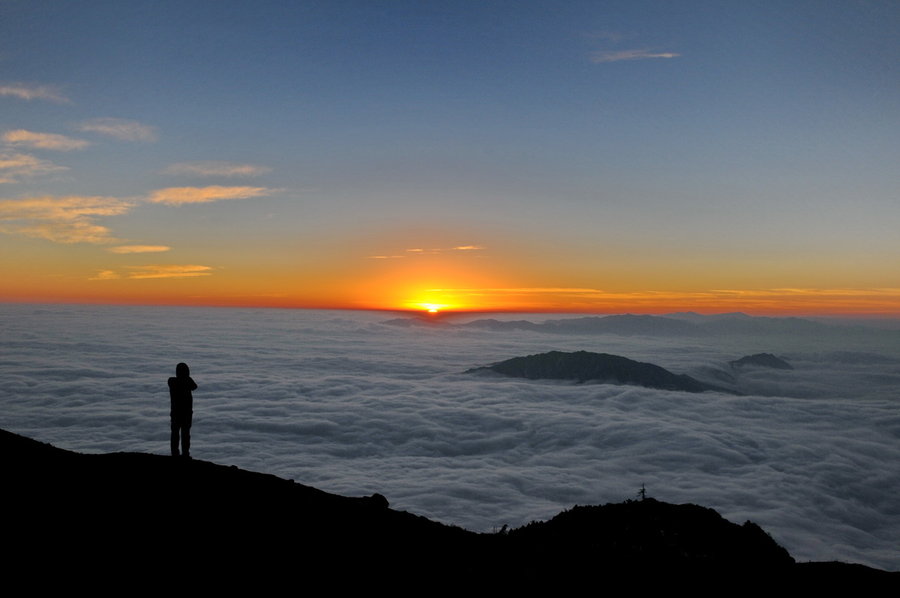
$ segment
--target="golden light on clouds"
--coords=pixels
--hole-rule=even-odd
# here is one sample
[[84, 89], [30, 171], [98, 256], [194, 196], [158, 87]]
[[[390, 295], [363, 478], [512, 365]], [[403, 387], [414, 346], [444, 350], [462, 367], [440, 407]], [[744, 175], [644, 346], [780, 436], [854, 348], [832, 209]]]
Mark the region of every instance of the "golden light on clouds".
[[32, 177], [49, 173], [68, 170], [67, 167], [57, 165], [49, 161], [27, 154], [9, 151], [0, 151], [0, 183], [15, 183], [24, 178]]
[[208, 266], [198, 265], [149, 265], [147, 266], [131, 267], [132, 271], [128, 278], [137, 279], [170, 278], [190, 278], [210, 275], [212, 268]]
[[29, 148], [62, 151], [69, 151], [83, 149], [91, 144], [87, 141], [69, 137], [60, 134], [44, 133], [40, 133], [21, 129], [4, 132], [2, 137], [2, 141], [7, 144], [15, 146], [24, 146]]
[[98, 244], [116, 242], [108, 228], [94, 222], [97, 217], [114, 216], [124, 214], [132, 207], [132, 203], [116, 198], [96, 196], [92, 197], [73, 196], [65, 197], [44, 196], [13, 200], [0, 200], [0, 231], [45, 239], [59, 243], [91, 243]]
[[148, 198], [148, 202], [176, 206], [188, 204], [209, 203], [224, 200], [246, 199], [267, 196], [275, 191], [264, 187], [234, 186], [219, 186], [215, 185], [203, 187], [174, 187], [157, 190], [151, 193]]
[[113, 253], [120, 254], [149, 253], [168, 252], [171, 248], [167, 246], [153, 245], [124, 245], [122, 246], [112, 247], [107, 250]]
[[212, 267], [200, 265], [148, 265], [144, 266], [133, 266], [129, 268], [130, 272], [125, 277], [139, 280], [144, 279], [183, 278], [190, 278], [208, 276], [212, 274]]
[[122, 277], [118, 273], [112, 270], [104, 270], [99, 272], [94, 276], [89, 278], [89, 280], [116, 280]]

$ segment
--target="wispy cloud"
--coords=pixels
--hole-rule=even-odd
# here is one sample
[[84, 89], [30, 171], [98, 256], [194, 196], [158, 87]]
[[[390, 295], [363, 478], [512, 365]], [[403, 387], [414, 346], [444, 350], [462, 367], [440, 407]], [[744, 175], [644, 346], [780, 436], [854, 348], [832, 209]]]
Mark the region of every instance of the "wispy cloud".
[[62, 95], [57, 88], [53, 86], [18, 83], [8, 83], [6, 84], [0, 84], [0, 96], [13, 97], [25, 100], [46, 100], [61, 103], [66, 103], [70, 100]]
[[11, 200], [0, 200], [0, 232], [19, 234], [32, 237], [45, 239], [59, 243], [86, 243], [101, 244], [115, 242], [108, 228], [96, 223], [96, 217], [123, 215], [132, 207], [131, 203], [117, 198], [72, 196], [64, 197], [45, 196]]
[[153, 245], [123, 245], [109, 248], [108, 251], [118, 254], [152, 253], [165, 252], [170, 250], [171, 248], [167, 246]]
[[381, 255], [375, 255], [367, 256], [368, 259], [400, 259], [412, 256], [432, 255], [445, 254], [455, 252], [470, 252], [484, 250], [484, 246], [470, 245], [462, 245], [449, 248], [411, 248], [405, 249], [403, 254]]
[[169, 205], [178, 205], [202, 203], [208, 203], [222, 200], [245, 199], [266, 196], [274, 192], [274, 190], [263, 187], [235, 186], [209, 186], [205, 187], [174, 187], [157, 190], [151, 193], [147, 200], [152, 203], [159, 203]]
[[255, 177], [271, 172], [271, 168], [259, 165], [235, 163], [224, 161], [197, 161], [195, 162], [186, 162], [174, 164], [165, 169], [165, 174], [180, 175], [237, 177]]
[[58, 134], [34, 132], [22, 129], [6, 131], [2, 137], [2, 141], [7, 144], [15, 146], [23, 146], [35, 149], [44, 149], [60, 151], [68, 151], [82, 149], [91, 144], [87, 141], [73, 138]]
[[137, 266], [131, 268], [132, 272], [127, 277], [131, 279], [149, 279], [172, 278], [188, 278], [206, 276], [211, 275], [213, 267], [201, 265], [148, 265], [146, 266]]
[[103, 270], [88, 279], [98, 281], [128, 279], [136, 280], [149, 279], [192, 278], [211, 275], [213, 268], [209, 266], [199, 265], [147, 265], [145, 266], [134, 266], [128, 267], [128, 271], [123, 274], [114, 270]]
[[89, 280], [114, 280], [119, 279], [122, 277], [114, 271], [110, 270], [104, 270], [99, 272], [94, 276], [89, 278]]
[[125, 141], [136, 141], [151, 142], [157, 139], [156, 128], [136, 121], [116, 118], [96, 118], [76, 124], [75, 128], [80, 131], [96, 133]]
[[0, 151], [0, 183], [14, 183], [18, 182], [23, 178], [31, 177], [58, 171], [68, 170], [67, 167], [56, 165], [49, 161], [41, 159], [28, 154], [6, 151]]
[[431, 248], [427, 249], [423, 248], [410, 248], [405, 250], [408, 254], [421, 255], [429, 255], [453, 252], [462, 252], [482, 250], [485, 248], [484, 247], [472, 245], [464, 245], [450, 248]]
[[670, 59], [679, 57], [681, 54], [670, 52], [655, 52], [648, 49], [629, 49], [631, 50], [608, 51], [598, 51], [590, 54], [590, 60], [594, 63], [607, 63], [651, 59]]

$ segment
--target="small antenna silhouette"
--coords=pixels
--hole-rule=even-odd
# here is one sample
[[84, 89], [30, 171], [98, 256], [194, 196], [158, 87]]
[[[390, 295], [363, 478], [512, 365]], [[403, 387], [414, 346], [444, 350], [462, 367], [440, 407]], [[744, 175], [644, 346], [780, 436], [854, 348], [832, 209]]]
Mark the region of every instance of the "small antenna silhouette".
[[642, 482], [642, 485], [640, 490], [638, 493], [638, 497], [639, 495], [641, 501], [645, 500], [646, 498], [646, 493], [645, 486]]

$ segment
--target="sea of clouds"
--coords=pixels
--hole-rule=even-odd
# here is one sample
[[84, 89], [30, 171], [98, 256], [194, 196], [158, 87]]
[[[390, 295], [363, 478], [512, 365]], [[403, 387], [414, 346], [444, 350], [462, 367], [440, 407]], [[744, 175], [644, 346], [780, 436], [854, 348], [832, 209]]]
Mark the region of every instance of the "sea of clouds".
[[[840, 560], [900, 571], [900, 331], [837, 327], [809, 339], [798, 335], [670, 338], [481, 330], [452, 326], [395, 326], [384, 323], [396, 315], [373, 312], [0, 304], [0, 427], [67, 449], [85, 452], [135, 451], [168, 454], [168, 379], [179, 361], [187, 362], [196, 381], [193, 457], [276, 475], [342, 495], [384, 494], [393, 507], [480, 532], [546, 519], [576, 504], [600, 504], [634, 498], [641, 487], [658, 500], [711, 506], [732, 522], [756, 521], [798, 560]], [[621, 355], [699, 377], [732, 372], [727, 362], [752, 353], [771, 352], [788, 359], [795, 370], [745, 369], [737, 374], [742, 397], [711, 392], [695, 394], [613, 385], [531, 381], [464, 373], [468, 369], [509, 358], [551, 350], [587, 350]]]

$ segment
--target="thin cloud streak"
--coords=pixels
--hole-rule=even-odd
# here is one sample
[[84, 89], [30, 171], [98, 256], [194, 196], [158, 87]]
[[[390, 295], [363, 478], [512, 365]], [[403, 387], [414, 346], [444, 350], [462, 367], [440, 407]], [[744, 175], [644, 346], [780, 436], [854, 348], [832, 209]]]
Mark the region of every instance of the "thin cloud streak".
[[222, 186], [209, 186], [205, 187], [172, 187], [154, 191], [147, 199], [150, 203], [156, 203], [179, 206], [187, 204], [208, 203], [224, 200], [245, 199], [267, 196], [274, 192], [274, 190], [262, 187], [236, 186], [232, 187]]
[[127, 276], [131, 279], [151, 279], [174, 278], [191, 278], [211, 275], [212, 267], [200, 265], [148, 265], [131, 267], [132, 273]]
[[254, 177], [269, 173], [272, 169], [264, 166], [249, 164], [244, 164], [221, 161], [199, 161], [197, 162], [186, 162], [174, 164], [165, 169], [164, 173], [174, 175], [213, 176], [236, 177]]
[[92, 281], [99, 280], [114, 280], [122, 278], [119, 274], [114, 271], [110, 270], [105, 270], [98, 272], [95, 276], [87, 279]]
[[591, 62], [596, 63], [610, 63], [614, 62], [653, 59], [670, 59], [682, 56], [678, 53], [666, 52], [656, 52], [646, 49], [631, 49], [633, 50], [609, 51], [601, 51], [595, 52], [590, 55]]
[[104, 244], [117, 241], [107, 228], [95, 223], [95, 218], [103, 216], [114, 216], [124, 214], [132, 207], [132, 203], [116, 198], [96, 196], [92, 197], [75, 196], [63, 197], [45, 196], [14, 200], [0, 200], [0, 232], [19, 234], [65, 244], [78, 243]]
[[390, 255], [384, 254], [367, 256], [367, 259], [377, 259], [381, 260], [388, 259], [401, 259], [411, 256], [436, 255], [457, 252], [471, 252], [482, 251], [486, 247], [474, 245], [462, 245], [449, 248], [433, 248], [429, 249], [421, 248], [409, 248], [404, 250], [405, 254], [396, 254]]
[[32, 100], [46, 100], [58, 103], [67, 103], [71, 101], [61, 94], [56, 87], [45, 85], [38, 85], [19, 83], [9, 83], [0, 85], [0, 96], [13, 97], [29, 101]]
[[8, 131], [3, 134], [2, 140], [6, 143], [15, 146], [23, 146], [35, 149], [43, 149], [59, 151], [70, 151], [83, 149], [91, 144], [88, 141], [69, 137], [60, 134], [44, 133], [35, 132], [22, 129]]
[[157, 139], [156, 128], [133, 120], [113, 118], [96, 118], [79, 123], [75, 127], [78, 131], [96, 133], [124, 141], [152, 142]]
[[165, 252], [170, 250], [171, 248], [167, 246], [143, 245], [124, 245], [122, 246], [112, 247], [107, 250], [110, 252], [119, 254], [152, 253]]
[[0, 151], [0, 183], [15, 183], [19, 182], [24, 178], [28, 178], [48, 173], [68, 170], [68, 167], [60, 166], [46, 160], [40, 159], [29, 154], [6, 151], [7, 152]]

